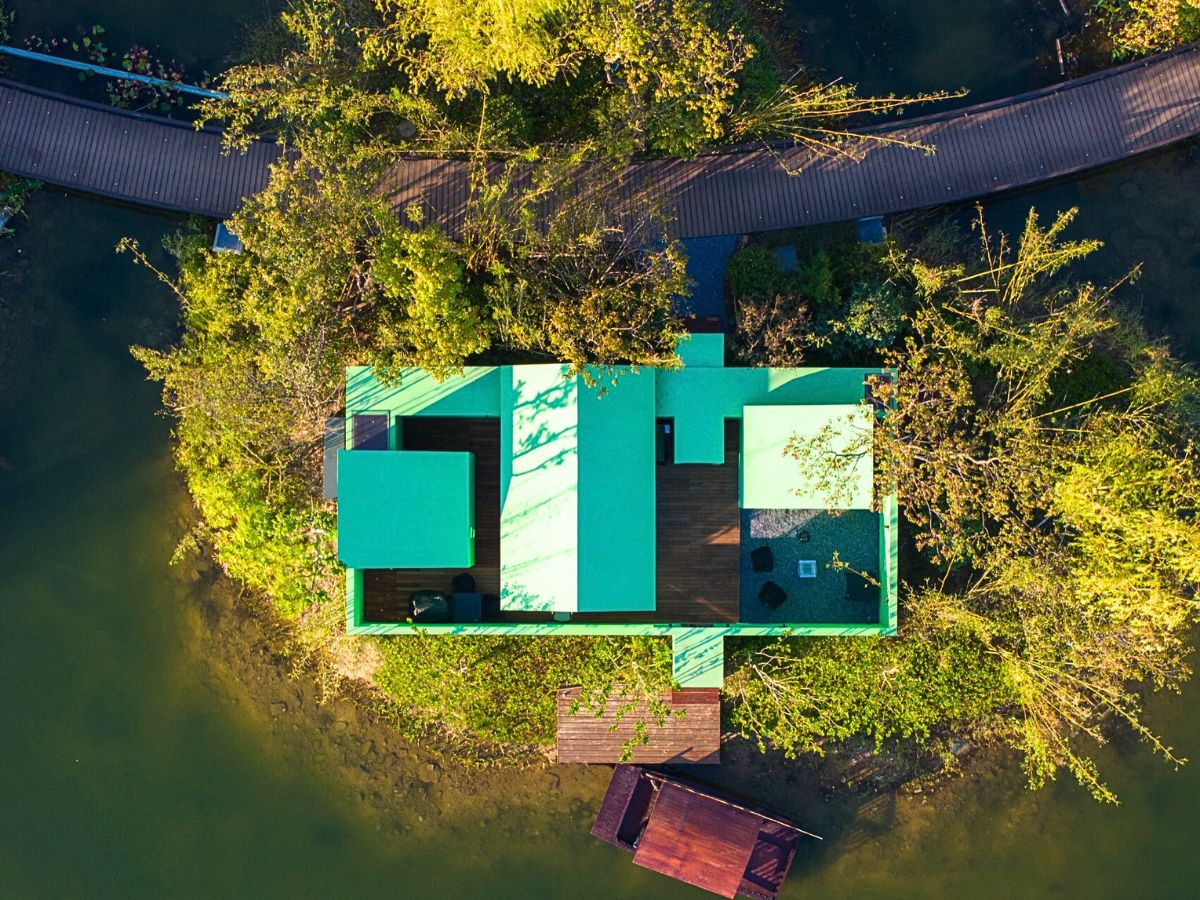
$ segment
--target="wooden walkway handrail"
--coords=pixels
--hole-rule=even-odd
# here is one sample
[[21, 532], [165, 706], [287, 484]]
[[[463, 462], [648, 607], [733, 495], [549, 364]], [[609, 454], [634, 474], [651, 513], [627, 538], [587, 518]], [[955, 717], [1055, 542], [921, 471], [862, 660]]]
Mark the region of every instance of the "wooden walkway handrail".
[[[648, 189], [665, 201], [675, 217], [674, 233], [685, 238], [803, 226], [883, 215], [965, 201], [1111, 164], [1200, 134], [1200, 47], [1192, 46], [1011, 97], [863, 130], [867, 133], [887, 132], [937, 148], [932, 155], [898, 146], [871, 145], [861, 161], [816, 154], [805, 148], [760, 147], [711, 153], [692, 160], [650, 160], [634, 164], [626, 173], [623, 190]], [[225, 218], [266, 183], [280, 146], [267, 141], [254, 142], [246, 153], [224, 154], [219, 131], [95, 104], [0, 79], [0, 169], [62, 187], [138, 205]], [[415, 203], [453, 232], [462, 224], [468, 201], [467, 165], [459, 160], [398, 159], [385, 180], [385, 191], [397, 210]]]

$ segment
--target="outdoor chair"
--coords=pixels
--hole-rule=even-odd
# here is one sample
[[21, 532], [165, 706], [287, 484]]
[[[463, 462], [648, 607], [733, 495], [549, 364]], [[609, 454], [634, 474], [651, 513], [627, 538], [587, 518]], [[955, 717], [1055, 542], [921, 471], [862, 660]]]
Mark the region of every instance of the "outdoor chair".
[[452, 620], [452, 609], [450, 599], [440, 592], [432, 590], [421, 590], [410, 595], [411, 613], [413, 621], [417, 623], [442, 622], [448, 622]]
[[782, 587], [771, 581], [767, 581], [759, 591], [758, 598], [763, 605], [772, 610], [776, 609], [784, 603], [788, 598], [787, 594]]
[[866, 573], [868, 577], [853, 571], [847, 571], [845, 575], [846, 579], [846, 590], [845, 599], [849, 602], [877, 602], [879, 598], [879, 588], [876, 582], [877, 578], [871, 573]]
[[774, 568], [774, 558], [772, 549], [768, 546], [762, 546], [752, 550], [750, 555], [752, 570], [757, 573], [771, 572]]

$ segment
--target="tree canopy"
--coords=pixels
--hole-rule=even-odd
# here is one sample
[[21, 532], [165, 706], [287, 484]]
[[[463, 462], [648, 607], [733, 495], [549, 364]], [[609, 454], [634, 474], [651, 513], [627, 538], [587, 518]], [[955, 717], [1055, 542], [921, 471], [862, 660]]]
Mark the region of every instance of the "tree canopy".
[[[1114, 301], [1114, 290], [1063, 277], [1066, 266], [1097, 249], [1097, 242], [1064, 240], [1073, 210], [1043, 227], [1033, 211], [1015, 245], [977, 220], [978, 253], [933, 264], [893, 246], [889, 262], [894, 280], [915, 302], [903, 339], [884, 358], [900, 372], [897, 382], [878, 380], [875, 400], [891, 408], [873, 435], [864, 435], [859, 452], [875, 454], [879, 490], [897, 492], [919, 556], [907, 567], [899, 641], [889, 650], [855, 645], [843, 674], [826, 684], [859, 697], [888, 672], [889, 689], [912, 694], [868, 716], [856, 701], [842, 697], [829, 724], [831, 698], [812, 687], [813, 653], [784, 642], [745, 652], [742, 671], [734, 681], [735, 719], [746, 732], [793, 752], [815, 748], [817, 734], [865, 730], [881, 739], [928, 734], [939, 728], [975, 726], [1021, 749], [1031, 784], [1042, 784], [1064, 766], [1100, 798], [1113, 799], [1078, 742], [1085, 737], [1102, 742], [1114, 716], [1173, 761], [1176, 756], [1140, 719], [1139, 685], [1176, 688], [1188, 677], [1189, 631], [1200, 617], [1194, 591], [1200, 571], [1200, 480], [1194, 438], [1200, 423], [1200, 378], [1144, 333]], [[797, 465], [835, 485], [839, 468], [825, 437], [792, 442]]]
[[1200, 39], [1200, 4], [1193, 0], [1098, 0], [1093, 5], [1093, 14], [1103, 23], [1111, 43], [1114, 57], [1120, 59], [1140, 56], [1163, 51]]

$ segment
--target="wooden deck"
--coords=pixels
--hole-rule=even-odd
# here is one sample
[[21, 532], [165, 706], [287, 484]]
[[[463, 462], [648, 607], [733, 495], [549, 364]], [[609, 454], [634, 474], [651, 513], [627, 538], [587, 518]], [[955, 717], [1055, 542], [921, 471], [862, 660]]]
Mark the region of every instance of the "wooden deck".
[[656, 482], [657, 500], [657, 620], [678, 623], [712, 624], [738, 621], [740, 597], [740, 511], [738, 505], [738, 465], [740, 422], [729, 419], [725, 424], [725, 461], [723, 465], [671, 464], [658, 466]]
[[668, 717], [660, 728], [650, 717], [644, 703], [625, 715], [615, 729], [616, 714], [623, 702], [618, 699], [609, 699], [603, 715], [597, 717], [590, 709], [582, 709], [575, 715], [570, 715], [570, 706], [580, 696], [578, 687], [559, 690], [557, 697], [557, 762], [562, 763], [620, 763], [624, 745], [633, 735], [637, 722], [646, 722], [650, 743], [634, 749], [630, 762], [643, 764], [654, 763], [687, 763], [718, 764], [720, 760], [720, 740], [721, 730], [719, 689], [695, 689], [671, 692], [661, 697], [673, 710], [683, 710], [683, 717]]
[[280, 146], [270, 142], [254, 142], [246, 154], [223, 154], [221, 131], [214, 129], [196, 130], [191, 124], [79, 100], [0, 79], [0, 170], [36, 178], [54, 185], [143, 206], [226, 219], [245, 199], [267, 185], [269, 165], [279, 157]]
[[[1200, 48], [1193, 46], [1013, 97], [871, 129], [936, 146], [934, 156], [897, 147], [873, 147], [861, 163], [841, 157], [820, 157], [803, 148], [737, 150], [689, 160], [656, 160], [635, 164], [626, 175], [623, 190], [645, 189], [671, 202], [679, 238], [732, 234], [849, 220], [959, 202], [1075, 173], [1174, 143], [1200, 133]], [[269, 164], [280, 156], [277, 144], [256, 141], [247, 154], [222, 155], [219, 132], [90, 103], [0, 80], [0, 170], [38, 178], [55, 185], [136, 204], [225, 218], [266, 183]], [[399, 159], [381, 187], [398, 210], [417, 202], [452, 231], [461, 224], [468, 201], [466, 164], [458, 160]], [[789, 177], [781, 163], [803, 174]]]

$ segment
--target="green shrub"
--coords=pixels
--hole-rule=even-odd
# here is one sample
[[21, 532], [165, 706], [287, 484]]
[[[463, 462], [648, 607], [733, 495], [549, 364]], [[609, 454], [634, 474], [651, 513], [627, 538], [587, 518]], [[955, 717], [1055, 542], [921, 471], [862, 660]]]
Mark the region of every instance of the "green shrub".
[[671, 642], [661, 638], [624, 637], [433, 636], [422, 632], [379, 640], [385, 661], [375, 680], [404, 708], [462, 733], [503, 745], [539, 746], [554, 743], [557, 687], [580, 685], [586, 698], [577, 715], [591, 715], [593, 701], [622, 684], [632, 700], [668, 689], [671, 684]]

